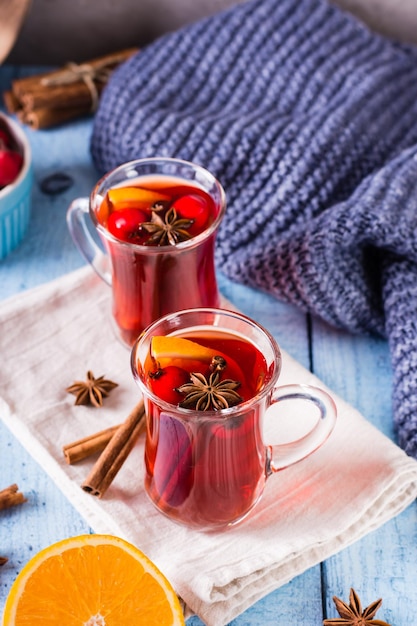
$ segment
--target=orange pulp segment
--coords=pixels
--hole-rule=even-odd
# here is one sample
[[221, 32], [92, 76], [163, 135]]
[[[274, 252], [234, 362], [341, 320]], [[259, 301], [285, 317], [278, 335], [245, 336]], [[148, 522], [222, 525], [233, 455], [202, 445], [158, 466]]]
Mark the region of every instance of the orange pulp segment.
[[107, 193], [107, 197], [112, 206], [112, 209], [117, 211], [129, 208], [150, 209], [153, 204], [159, 201], [165, 201], [170, 200], [170, 197], [158, 191], [131, 186], [125, 186], [123, 187], [117, 187], [109, 189]]
[[36, 554], [20, 572], [13, 585], [6, 601], [2, 626], [57, 626], [63, 624], [67, 626], [122, 626], [184, 626], [185, 622], [179, 600], [169, 582], [150, 559], [134, 546], [118, 537], [97, 534], [72, 537], [53, 544]]

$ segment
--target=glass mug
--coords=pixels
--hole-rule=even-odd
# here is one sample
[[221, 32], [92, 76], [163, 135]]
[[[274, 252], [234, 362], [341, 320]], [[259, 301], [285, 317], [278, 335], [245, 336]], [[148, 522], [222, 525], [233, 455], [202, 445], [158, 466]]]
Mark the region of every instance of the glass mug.
[[[137, 340], [132, 348], [131, 361], [133, 376], [143, 395], [147, 422], [145, 449], [145, 489], [152, 502], [162, 513], [176, 521], [201, 530], [215, 530], [235, 524], [247, 516], [262, 495], [267, 479], [276, 472], [310, 455], [327, 440], [336, 423], [336, 407], [331, 397], [323, 390], [307, 385], [277, 386], [281, 365], [281, 354], [278, 344], [268, 331], [249, 318], [239, 313], [212, 308], [189, 309], [168, 315], [150, 325]], [[289, 443], [274, 445], [264, 444], [263, 433], [264, 416], [272, 405], [282, 402], [300, 400], [312, 402], [319, 417], [308, 433]], [[189, 379], [189, 372], [200, 371], [199, 378], [191, 387], [199, 398], [207, 398], [207, 391], [201, 394], [201, 381], [225, 394], [214, 378], [219, 363], [222, 368], [220, 373], [226, 387], [232, 388], [230, 381], [241, 383], [235, 391], [243, 401], [222, 409], [222, 393], [216, 410], [210, 405], [206, 411], [186, 404], [192, 394], [189, 384], [168, 388], [169, 375], [174, 375], [174, 385]], [[170, 396], [161, 395], [161, 385], [165, 385], [171, 393], [186, 397], [181, 406], [174, 405]], [[278, 419], [272, 410], [270, 419]]]
[[[195, 164], [172, 158], [140, 159], [121, 165], [101, 178], [94, 187], [89, 198], [78, 198], [71, 203], [67, 213], [67, 224], [73, 240], [83, 256], [112, 290], [112, 317], [116, 333], [125, 345], [130, 347], [143, 329], [153, 321], [168, 313], [187, 308], [207, 306], [219, 306], [219, 296], [214, 263], [214, 247], [216, 234], [226, 208], [225, 194], [221, 185], [209, 171]], [[139, 187], [141, 193], [150, 197], [150, 202], [155, 206], [180, 195], [203, 194], [209, 210], [209, 218], [203, 231], [188, 239], [171, 245], [165, 239], [162, 245], [146, 245], [132, 241], [121, 240], [109, 231], [106, 224], [109, 214], [105, 212], [108, 192], [121, 187]], [[137, 205], [129, 198], [121, 201], [120, 206], [140, 207], [141, 198]], [[106, 252], [97, 243], [91, 224], [97, 232]]]

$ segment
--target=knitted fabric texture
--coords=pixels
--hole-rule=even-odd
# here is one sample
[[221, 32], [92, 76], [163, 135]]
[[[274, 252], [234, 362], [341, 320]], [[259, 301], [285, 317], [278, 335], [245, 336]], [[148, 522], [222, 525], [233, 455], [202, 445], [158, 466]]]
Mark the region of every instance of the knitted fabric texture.
[[261, 289], [320, 317], [331, 324], [354, 332], [375, 333], [388, 338], [392, 358], [394, 417], [399, 443], [409, 454], [417, 458], [417, 49], [395, 43], [375, 34], [351, 16], [321, 0], [251, 0], [156, 40], [116, 70], [103, 94], [94, 124], [91, 148], [96, 167], [103, 172], [134, 158], [152, 156], [178, 157], [204, 165], [223, 183], [229, 204], [217, 239], [216, 260], [219, 269], [232, 279]]

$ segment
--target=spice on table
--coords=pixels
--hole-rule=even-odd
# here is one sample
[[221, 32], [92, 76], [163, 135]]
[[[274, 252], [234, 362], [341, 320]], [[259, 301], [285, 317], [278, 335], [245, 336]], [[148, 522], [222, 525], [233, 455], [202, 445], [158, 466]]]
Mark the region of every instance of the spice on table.
[[0, 556], [0, 566], [1, 566], [5, 565], [8, 561], [8, 559], [9, 558]]
[[64, 172], [54, 172], [41, 180], [39, 185], [42, 192], [47, 195], [56, 195], [62, 193], [67, 190], [72, 186], [74, 182], [71, 176]]
[[391, 626], [387, 622], [377, 619], [373, 619], [376, 613], [382, 605], [382, 599], [373, 602], [363, 610], [358, 594], [351, 587], [349, 599], [349, 605], [334, 595], [333, 600], [340, 617], [338, 618], [325, 619], [322, 626], [339, 626], [343, 625], [348, 626]]
[[27, 500], [23, 493], [19, 491], [17, 484], [13, 484], [8, 487], [0, 491], [0, 510], [4, 510], [23, 503], [27, 501]]
[[96, 379], [90, 369], [87, 373], [87, 379], [84, 381], [76, 381], [70, 386], [66, 388], [66, 392], [76, 395], [75, 405], [88, 405], [90, 404], [98, 408], [102, 406], [103, 402], [103, 398], [108, 396], [109, 394], [118, 384], [101, 376]]
[[95, 496], [102, 497], [112, 482], [128, 456], [140, 435], [145, 428], [145, 413], [143, 399], [134, 408], [125, 421], [120, 425], [96, 462], [88, 476], [81, 486], [83, 490]]
[[4, 104], [10, 114], [16, 114], [22, 123], [26, 124], [35, 129], [39, 129], [51, 127], [91, 113], [96, 110], [100, 95], [114, 69], [139, 50], [136, 48], [131, 48], [93, 59], [81, 64], [69, 63], [65, 66], [53, 71], [12, 80], [11, 89], [3, 93]]
[[94, 433], [64, 446], [62, 449], [66, 460], [68, 464], [73, 464], [90, 456], [98, 452], [102, 452], [105, 448], [116, 431], [120, 427], [117, 425]]

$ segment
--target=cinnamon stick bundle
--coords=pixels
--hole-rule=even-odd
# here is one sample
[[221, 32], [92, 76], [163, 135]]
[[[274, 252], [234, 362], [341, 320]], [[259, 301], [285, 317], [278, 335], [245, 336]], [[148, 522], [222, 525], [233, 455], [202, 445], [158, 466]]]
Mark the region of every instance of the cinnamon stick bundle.
[[138, 48], [131, 48], [96, 58], [81, 64], [69, 63], [65, 66], [57, 70], [14, 80], [9, 91], [3, 93], [4, 103], [8, 112], [17, 115], [21, 122], [26, 124], [35, 129], [48, 128], [82, 116], [92, 112], [96, 109], [100, 95], [114, 69], [121, 63], [137, 52]]
[[102, 497], [114, 479], [133, 447], [145, 427], [145, 413], [143, 399], [134, 408], [125, 421], [119, 426], [93, 467], [90, 473], [81, 486], [83, 490], [95, 496]]
[[8, 487], [0, 491], [0, 510], [4, 510], [23, 503], [27, 501], [23, 493], [19, 492], [17, 484], [13, 484]]

